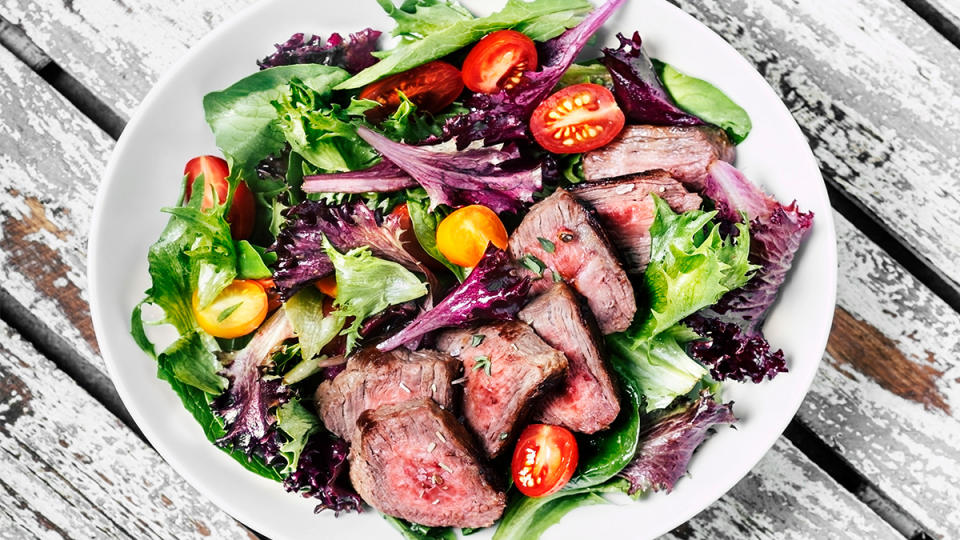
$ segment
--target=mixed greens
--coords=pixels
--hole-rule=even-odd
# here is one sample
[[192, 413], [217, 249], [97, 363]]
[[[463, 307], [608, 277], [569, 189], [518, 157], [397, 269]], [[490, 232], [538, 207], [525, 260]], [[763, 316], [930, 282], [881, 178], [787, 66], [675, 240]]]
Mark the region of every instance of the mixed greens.
[[[551, 94], [585, 85], [614, 105], [606, 125], [717, 126], [737, 145], [748, 137], [752, 124], [746, 112], [714, 86], [646, 55], [638, 32], [594, 61], [575, 63], [584, 46], [624, 0], [610, 0], [595, 8], [584, 0], [509, 0], [501, 11], [479, 19], [453, 0], [377, 0], [394, 22], [395, 48], [378, 49], [379, 30], [364, 29], [345, 38], [295, 35], [258, 63], [261, 70], [203, 99], [205, 115], [230, 172], [215, 179], [214, 168], [186, 168], [181, 201], [167, 209], [170, 221], [148, 254], [151, 287], [132, 313], [132, 334], [138, 345], [157, 361], [158, 376], [168, 382], [211, 440], [253, 473], [282, 482], [286, 490], [317, 499], [318, 509], [361, 510], [362, 502], [346, 478], [348, 443], [326, 431], [310, 404], [316, 386], [341, 372], [345, 357], [366, 342], [383, 351], [417, 347], [439, 329], [515, 318], [536, 279], [563, 280], [533, 256], [514, 262], [494, 232], [456, 248], [475, 252], [470, 265], [453, 256], [438, 229], [453, 213], [476, 204], [488, 208], [512, 229], [536, 200], [584, 181], [582, 150], [549, 153], [531, 119]], [[655, 194], [648, 266], [634, 281], [641, 305], [629, 330], [605, 337], [611, 363], [623, 396], [620, 415], [609, 429], [578, 437], [579, 464], [571, 480], [557, 492], [531, 498], [513, 490], [495, 539], [535, 538], [574, 507], [605, 502], [603, 494], [671, 490], [712, 425], [734, 423], [731, 405], [721, 403], [720, 380], [760, 382], [787, 370], [783, 352], [772, 349], [761, 334], [762, 325], [814, 216], [773, 200], [726, 161], [712, 162], [701, 194], [707, 209], [678, 213]], [[513, 30], [534, 41], [539, 60], [516, 74], [516, 84], [488, 94], [452, 87], [453, 100], [439, 105], [417, 80], [377, 93], [384, 83], [434, 62], [457, 65], [473, 44], [499, 30]], [[159, 307], [163, 316], [149, 324], [170, 324], [180, 337], [159, 352], [145, 330], [145, 305]], [[452, 533], [387, 517], [408, 538], [447, 538]], [[237, 213], [238, 200], [255, 200], [255, 211]], [[552, 253], [555, 243], [541, 237], [540, 248]], [[533, 279], [515, 271], [518, 265], [534, 271]], [[249, 234], [236, 232], [242, 220], [249, 221]]]

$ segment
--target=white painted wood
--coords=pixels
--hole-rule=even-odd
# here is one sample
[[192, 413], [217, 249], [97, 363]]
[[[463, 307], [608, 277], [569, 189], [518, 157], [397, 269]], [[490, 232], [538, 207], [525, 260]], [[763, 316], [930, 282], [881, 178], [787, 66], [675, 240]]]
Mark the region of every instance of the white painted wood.
[[663, 538], [690, 540], [741, 539], [763, 539], [817, 540], [825, 538], [857, 538], [886, 539], [903, 538], [896, 531], [811, 462], [783, 437], [749, 474], [718, 502]]
[[252, 537], [246, 529], [214, 507], [184, 482], [155, 452], [48, 360], [40, 355], [5, 324], [0, 323], [0, 538], [213, 538], [234, 539]]

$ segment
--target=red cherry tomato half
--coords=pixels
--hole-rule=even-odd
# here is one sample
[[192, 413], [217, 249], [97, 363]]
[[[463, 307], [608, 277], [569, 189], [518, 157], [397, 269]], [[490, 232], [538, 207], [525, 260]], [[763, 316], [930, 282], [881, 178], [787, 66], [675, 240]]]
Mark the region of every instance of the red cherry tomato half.
[[[194, 180], [202, 173], [204, 180], [204, 191], [201, 209], [207, 209], [213, 207], [215, 200], [222, 203], [227, 198], [229, 186], [227, 180], [229, 169], [226, 161], [216, 156], [205, 155], [191, 159], [185, 166], [184, 173], [187, 177], [187, 183], [184, 203], [190, 199]], [[255, 203], [253, 194], [242, 180], [237, 186], [231, 206], [225, 219], [231, 224], [231, 234], [237, 240], [249, 238], [253, 228], [255, 212]]]
[[524, 34], [511, 30], [500, 30], [487, 35], [472, 48], [463, 64], [463, 80], [468, 89], [480, 93], [492, 93], [502, 89], [510, 90], [521, 81], [523, 72], [536, 70], [538, 59], [537, 51], [534, 42]]
[[400, 99], [397, 93], [398, 89], [419, 108], [432, 113], [437, 113], [452, 103], [463, 92], [463, 81], [459, 70], [451, 64], [440, 61], [434, 61], [372, 83], [363, 88], [358, 97], [379, 102], [382, 106], [368, 111], [367, 116], [373, 121], [381, 120], [394, 111], [400, 105]]
[[544, 148], [555, 153], [577, 153], [584, 152], [604, 146], [619, 134], [625, 123], [625, 116], [618, 106], [612, 93], [605, 87], [589, 83], [568, 86], [550, 96], [534, 110], [530, 123], [530, 129], [536, 141]]
[[511, 465], [512, 477], [517, 488], [524, 494], [531, 497], [540, 497], [554, 493], [563, 487], [572, 477], [579, 459], [578, 446], [572, 433], [563, 427], [543, 424], [531, 424], [524, 429], [515, 447]]

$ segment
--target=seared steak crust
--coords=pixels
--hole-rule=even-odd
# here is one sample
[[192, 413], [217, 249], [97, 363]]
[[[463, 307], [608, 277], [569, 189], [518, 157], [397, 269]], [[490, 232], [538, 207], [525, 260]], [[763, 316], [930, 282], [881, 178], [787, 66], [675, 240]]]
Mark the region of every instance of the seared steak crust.
[[551, 346], [564, 353], [568, 360], [569, 367], [563, 382], [543, 398], [543, 408], [538, 408], [534, 416], [536, 420], [565, 427], [573, 431], [585, 433], [594, 433], [608, 427], [616, 419], [620, 409], [618, 395], [603, 357], [601, 336], [592, 316], [580, 302], [575, 292], [563, 283], [557, 283], [548, 291], [526, 306], [519, 314], [520, 319], [526, 322]]
[[716, 159], [732, 162], [735, 156], [735, 147], [723, 131], [713, 126], [667, 126], [633, 125], [627, 127], [608, 145], [586, 153], [583, 160], [583, 171], [587, 180], [591, 181], [660, 169], [664, 170], [693, 190], [700, 191], [703, 187], [707, 174], [707, 167]]
[[357, 421], [350, 457], [350, 476], [353, 486], [366, 502], [383, 513], [427, 526], [484, 527], [491, 525], [502, 515], [506, 500], [504, 492], [493, 487], [487, 470], [480, 460], [471, 436], [449, 411], [441, 409], [430, 399], [422, 398], [365, 411]]
[[454, 404], [454, 390], [451, 383], [459, 374], [459, 363], [448, 355], [430, 350], [412, 352], [404, 348], [384, 353], [371, 346], [358, 351], [348, 359], [345, 370], [334, 378], [320, 384], [315, 395], [318, 413], [326, 428], [347, 441], [353, 432], [356, 420], [363, 411], [420, 397], [431, 398], [444, 408], [451, 409]]
[[559, 188], [555, 193], [533, 206], [509, 239], [509, 251], [515, 259], [536, 265], [538, 260], [547, 266], [541, 279], [534, 282], [530, 292], [536, 293], [546, 290], [555, 278], [554, 272], [586, 298], [602, 332], [608, 334], [626, 330], [634, 317], [636, 305], [633, 288], [603, 231], [590, 213], [567, 191]]
[[567, 360], [563, 354], [546, 344], [527, 324], [517, 321], [508, 321], [465, 329], [450, 330], [440, 335], [437, 342], [437, 348], [459, 358], [464, 367], [463, 413], [467, 426], [477, 437], [488, 456], [495, 457], [512, 443], [528, 416], [530, 407], [543, 392], [561, 379], [567, 368]]
[[580, 184], [571, 191], [578, 200], [594, 212], [605, 231], [623, 258], [627, 272], [641, 275], [649, 262], [651, 241], [649, 230], [655, 216], [655, 207], [651, 193], [655, 194], [669, 204], [674, 211], [680, 213], [699, 208], [702, 202], [701, 196], [686, 190], [682, 184], [664, 171], [657, 170], [645, 173]]

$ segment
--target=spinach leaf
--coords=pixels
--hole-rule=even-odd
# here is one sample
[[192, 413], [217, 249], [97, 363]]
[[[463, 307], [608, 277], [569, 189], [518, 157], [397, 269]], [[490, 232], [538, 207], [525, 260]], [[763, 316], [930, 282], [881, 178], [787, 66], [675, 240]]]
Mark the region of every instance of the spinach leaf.
[[[242, 240], [235, 243], [235, 247], [237, 255], [237, 277], [241, 279], [265, 279], [271, 277], [272, 274], [265, 262], [264, 257], [267, 256], [267, 252], [262, 253], [246, 240]], [[269, 253], [275, 261], [276, 256], [273, 252]]]
[[620, 477], [600, 485], [560, 491], [544, 497], [532, 498], [516, 493], [508, 503], [506, 511], [494, 535], [492, 540], [536, 540], [547, 528], [556, 523], [569, 511], [581, 505], [601, 504], [607, 502], [600, 495], [604, 493], [625, 492], [630, 485]]
[[666, 63], [654, 60], [654, 65], [665, 88], [679, 108], [688, 113], [698, 117], [725, 130], [735, 144], [741, 143], [749, 134], [752, 128], [752, 122], [747, 112], [717, 88], [708, 82], [685, 74]]
[[456, 540], [457, 536], [451, 527], [430, 527], [410, 522], [394, 517], [383, 514], [384, 519], [400, 532], [403, 537], [407, 540]]
[[459, 282], [463, 282], [467, 274], [466, 269], [451, 262], [439, 251], [436, 242], [436, 230], [443, 217], [439, 208], [434, 213], [428, 210], [430, 204], [428, 199], [418, 201], [413, 199], [407, 201], [407, 206], [416, 238], [424, 251], [433, 258], [441, 263], [452, 272]]
[[[541, 40], [551, 39], [581, 21], [579, 16], [590, 10], [592, 5], [584, 0], [509, 0], [502, 10], [485, 18], [467, 18], [466, 14], [440, 2], [420, 0], [416, 2], [406, 2], [399, 10], [388, 0], [380, 0], [390, 16], [399, 17], [396, 32], [405, 38], [395, 49], [378, 54], [381, 58], [379, 62], [337, 85], [334, 89], [352, 89], [359, 88], [386, 76], [408, 70], [456, 51], [478, 40], [488, 33], [498, 30], [512, 28], [522, 32], [526, 31], [531, 38]], [[442, 11], [438, 23], [431, 18]]]
[[277, 155], [283, 147], [285, 139], [279, 128], [277, 112], [272, 103], [288, 93], [290, 82], [297, 78], [314, 91], [325, 95], [335, 85], [347, 79], [350, 74], [341, 68], [317, 64], [300, 64], [270, 68], [254, 73], [223, 90], [205, 95], [203, 101], [206, 120], [212, 129], [218, 146], [231, 161], [231, 170], [238, 168], [246, 179], [255, 176], [254, 168], [258, 162], [270, 155]]
[[578, 443], [580, 458], [577, 472], [563, 490], [568, 491], [597, 485], [607, 481], [619, 472], [634, 458], [637, 449], [640, 425], [640, 410], [642, 403], [642, 397], [632, 380], [624, 380], [622, 387], [626, 394], [619, 416], [610, 428], [600, 433], [582, 438]]

